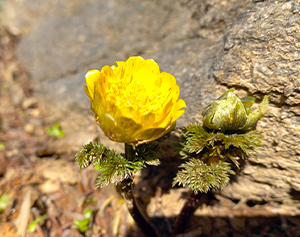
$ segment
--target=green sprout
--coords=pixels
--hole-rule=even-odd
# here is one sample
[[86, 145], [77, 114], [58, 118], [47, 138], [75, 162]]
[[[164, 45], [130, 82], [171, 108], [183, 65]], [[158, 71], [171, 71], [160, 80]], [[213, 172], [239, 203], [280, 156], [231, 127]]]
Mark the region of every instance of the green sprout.
[[3, 194], [2, 196], [1, 194], [0, 201], [0, 212], [3, 212], [8, 205], [10, 201], [10, 199], [8, 195], [7, 194]]
[[74, 220], [74, 223], [77, 227], [79, 231], [79, 232], [84, 233], [88, 230], [90, 220], [91, 216], [92, 218], [93, 210], [89, 209], [85, 211], [84, 212], [84, 219], [82, 220]]
[[61, 137], [65, 135], [65, 132], [60, 129], [60, 125], [61, 124], [57, 123], [55, 124], [51, 127], [47, 127], [46, 131], [49, 136]]
[[28, 227], [28, 232], [31, 233], [35, 232], [36, 229], [39, 223], [47, 219], [49, 217], [46, 215], [41, 215], [43, 216], [38, 216], [35, 220], [30, 223]]

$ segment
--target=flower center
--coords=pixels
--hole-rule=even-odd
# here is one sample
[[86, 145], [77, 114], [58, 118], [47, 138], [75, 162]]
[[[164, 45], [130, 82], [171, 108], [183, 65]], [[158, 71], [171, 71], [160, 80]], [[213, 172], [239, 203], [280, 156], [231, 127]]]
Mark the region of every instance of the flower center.
[[[144, 115], [154, 111], [154, 113], [162, 109], [163, 104], [166, 99], [166, 94], [162, 93], [161, 88], [155, 83], [149, 83], [149, 82], [145, 85], [144, 81], [139, 80], [132, 78], [134, 79], [122, 79], [118, 81], [111, 81], [108, 87], [106, 99], [112, 102], [120, 108], [129, 106], [136, 110], [140, 115]], [[150, 79], [157, 81], [157, 77]]]

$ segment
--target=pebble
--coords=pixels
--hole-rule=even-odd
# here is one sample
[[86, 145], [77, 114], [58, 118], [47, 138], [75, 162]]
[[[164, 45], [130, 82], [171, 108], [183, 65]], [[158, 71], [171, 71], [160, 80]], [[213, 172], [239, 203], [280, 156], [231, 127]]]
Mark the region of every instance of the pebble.
[[27, 109], [36, 107], [37, 105], [38, 100], [34, 97], [28, 97], [30, 98], [25, 98], [22, 104], [22, 108], [26, 110]]
[[30, 124], [32, 123], [27, 123], [24, 127], [25, 132], [29, 133], [33, 133], [34, 131], [34, 125]]
[[48, 194], [49, 194], [59, 191], [60, 186], [59, 183], [59, 182], [52, 180], [48, 180], [44, 182], [40, 185], [40, 189], [43, 193]]

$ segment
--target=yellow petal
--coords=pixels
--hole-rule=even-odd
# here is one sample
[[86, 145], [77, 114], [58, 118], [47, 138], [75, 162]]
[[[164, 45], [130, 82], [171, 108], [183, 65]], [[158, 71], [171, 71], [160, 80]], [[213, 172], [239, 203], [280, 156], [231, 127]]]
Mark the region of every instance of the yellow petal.
[[152, 127], [155, 121], [156, 116], [157, 115], [153, 113], [149, 113], [141, 117], [141, 123], [143, 127], [147, 128]]
[[87, 94], [90, 99], [94, 99], [93, 98], [90, 94], [90, 92], [87, 86], [84, 86], [84, 90], [86, 94]]
[[180, 117], [184, 114], [185, 110], [179, 110], [175, 112], [172, 119], [172, 122], [174, 122]]
[[167, 88], [171, 88], [174, 85], [176, 85], [176, 81], [175, 77], [171, 74], [166, 72], [163, 72], [162, 71], [161, 76], [163, 79], [161, 87], [162, 89], [163, 90]]
[[178, 118], [184, 114], [185, 110], [179, 110], [186, 107], [186, 102], [182, 99], [181, 99], [178, 101], [177, 102], [175, 106], [175, 110], [174, 108], [175, 111], [173, 115], [172, 122], [176, 121]]
[[161, 137], [169, 132], [171, 132], [174, 127], [176, 126], [176, 122], [175, 122], [171, 124], [166, 128], [152, 128], [142, 131], [141, 133], [137, 134], [137, 137], [140, 139], [136, 141], [136, 144], [140, 144], [148, 142], [153, 141]]
[[174, 105], [171, 99], [165, 106], [161, 112], [157, 115], [155, 123], [155, 126], [160, 127], [165, 127], [169, 123], [171, 119], [171, 115], [172, 109]]
[[178, 100], [175, 106], [175, 110], [178, 110], [186, 107], [186, 103], [183, 99], [179, 99], [181, 100]]
[[97, 80], [98, 79], [100, 75], [100, 71], [96, 69], [92, 70], [91, 70], [87, 72], [85, 76], [88, 90], [84, 90], [89, 93], [88, 95], [92, 100], [94, 97], [94, 85]]

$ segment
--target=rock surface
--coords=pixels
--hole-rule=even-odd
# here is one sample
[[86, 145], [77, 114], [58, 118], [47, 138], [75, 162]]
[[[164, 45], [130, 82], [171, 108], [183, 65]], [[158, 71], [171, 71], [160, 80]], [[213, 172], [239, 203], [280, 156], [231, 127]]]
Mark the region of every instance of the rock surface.
[[299, 36], [300, 28], [299, 5], [298, 1], [268, 2], [259, 3], [239, 17], [229, 28], [225, 37], [223, 51], [220, 57], [214, 60], [213, 71], [214, 76], [219, 83], [245, 89], [254, 94], [259, 95], [267, 94], [272, 104], [267, 115], [267, 119], [258, 124], [258, 128], [264, 130], [263, 146], [261, 147], [257, 161], [251, 161], [252, 165], [243, 170], [246, 175], [223, 191], [233, 198], [240, 198], [234, 194], [236, 189], [243, 190], [248, 199], [263, 201], [288, 201], [292, 199], [297, 199], [300, 189], [300, 177], [299, 173], [300, 167], [300, 122], [299, 118], [300, 90], [300, 68], [298, 63], [300, 51]]
[[239, 95], [251, 95], [261, 99], [263, 94], [269, 95], [271, 103], [269, 111], [264, 119], [259, 122], [258, 129], [264, 130], [263, 146], [258, 150], [258, 160], [251, 160], [237, 180], [224, 189], [220, 194], [236, 201], [256, 203], [273, 202], [288, 205], [290, 213], [299, 213], [300, 205], [300, 118], [300, 114], [299, 43], [299, 0], [285, 1], [268, 1], [210, 0], [198, 1], [194, 0], [140, 1], [136, 0], [124, 1], [119, 0], [109, 1], [92, 0], [86, 1], [71, 0], [41, 1], [32, 0], [19, 4], [19, 0], [11, 0], [6, 2], [3, 24], [14, 34], [24, 33], [16, 53], [19, 60], [32, 77], [32, 87], [37, 97], [61, 120], [67, 115], [84, 114], [89, 110], [89, 101], [82, 88], [84, 81], [84, 74], [88, 69], [99, 68], [106, 64], [112, 65], [117, 60], [125, 60], [128, 56], [137, 55], [156, 60], [163, 71], [167, 71], [174, 74], [181, 88], [181, 96], [187, 103], [186, 113], [178, 122], [179, 127], [191, 122], [201, 121], [201, 111], [210, 101], [216, 98], [229, 87], [235, 86]]
[[225, 42], [223, 56], [216, 60], [214, 66], [214, 74], [218, 82], [231, 86], [246, 88], [252, 93], [257, 93], [268, 94], [271, 101], [277, 104], [287, 104], [292, 106], [296, 106], [300, 104], [300, 66], [298, 61], [300, 54], [300, 44], [299, 40], [300, 34], [299, 5], [298, 1], [279, 2], [266, 2], [258, 4], [250, 10], [241, 15], [238, 20], [232, 24], [225, 36]]

